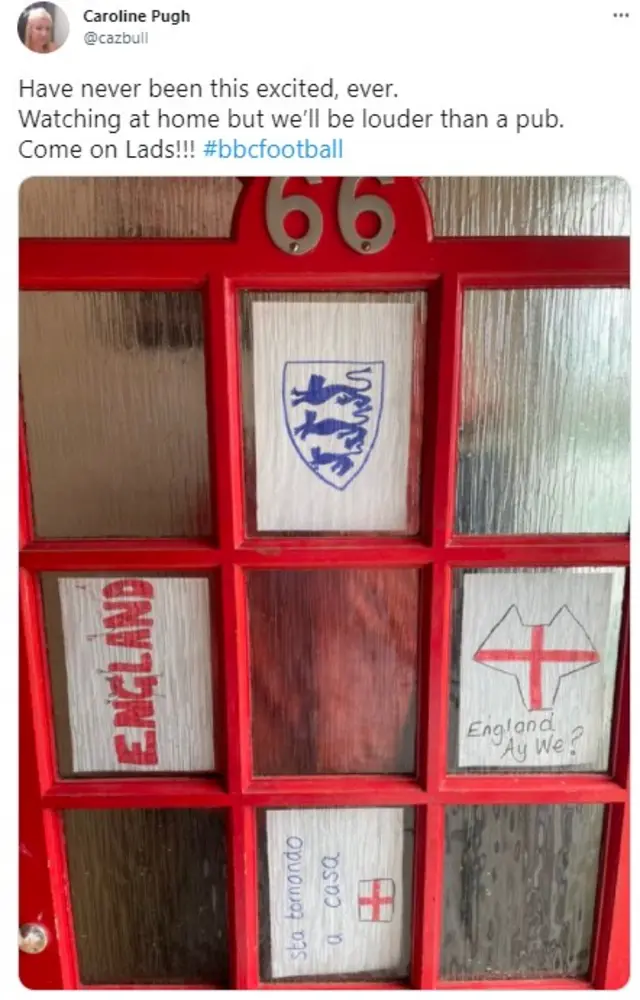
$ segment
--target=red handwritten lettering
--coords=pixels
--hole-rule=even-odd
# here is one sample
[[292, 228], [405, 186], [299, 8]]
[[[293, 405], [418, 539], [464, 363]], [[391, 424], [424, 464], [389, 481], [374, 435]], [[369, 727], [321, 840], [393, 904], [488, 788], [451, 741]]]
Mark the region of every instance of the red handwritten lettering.
[[116, 661], [109, 664], [108, 667], [109, 671], [120, 672], [146, 673], [151, 672], [153, 664], [151, 654], [147, 653], [141, 654], [140, 662], [133, 663]]
[[106, 645], [133, 648], [151, 649], [151, 633], [149, 629], [138, 629], [124, 632], [116, 632], [106, 636]]
[[121, 579], [110, 583], [103, 588], [103, 597], [108, 600], [115, 597], [143, 597], [152, 598], [154, 593], [153, 587], [148, 581], [137, 579]]
[[140, 742], [136, 742], [129, 746], [124, 735], [115, 735], [114, 744], [118, 762], [125, 765], [148, 766], [158, 765], [156, 734], [148, 729], [145, 733], [145, 743], [144, 748]]
[[109, 678], [111, 692], [115, 697], [129, 699], [152, 698], [153, 691], [158, 682], [158, 678], [152, 676], [134, 677], [131, 682], [136, 686], [137, 690], [133, 691], [125, 687], [125, 678], [120, 675]]
[[130, 727], [139, 728], [155, 728], [154, 713], [154, 706], [151, 700], [137, 699], [139, 700], [125, 701], [115, 700], [114, 705], [115, 714], [114, 717], [114, 725], [118, 728], [126, 728]]
[[103, 589], [103, 623], [106, 646], [149, 651], [140, 654], [137, 662], [112, 661], [109, 665], [108, 682], [114, 711], [113, 720], [115, 729], [134, 729], [143, 732], [143, 737], [114, 733], [113, 744], [118, 762], [123, 765], [152, 767], [158, 764], [159, 758], [156, 731], [155, 708], [153, 696], [160, 679], [150, 674], [153, 668], [152, 647], [153, 612], [151, 599], [154, 595], [153, 587], [148, 581], [136, 579], [123, 579], [110, 582]]
[[104, 619], [104, 627], [110, 629], [119, 629], [137, 626], [153, 626], [153, 620], [147, 617], [151, 610], [151, 601], [116, 601], [112, 602], [105, 602], [104, 611], [120, 612]]

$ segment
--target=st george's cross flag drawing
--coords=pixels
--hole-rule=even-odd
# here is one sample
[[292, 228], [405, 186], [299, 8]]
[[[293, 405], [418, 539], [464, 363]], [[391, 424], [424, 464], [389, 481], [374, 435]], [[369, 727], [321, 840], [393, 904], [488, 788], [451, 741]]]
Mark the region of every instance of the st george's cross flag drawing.
[[453, 666], [453, 678], [459, 671], [458, 766], [467, 768], [542, 769], [566, 768], [602, 771], [607, 769], [616, 672], [624, 571], [569, 569], [545, 572], [529, 570], [472, 572], [464, 574], [462, 587], [461, 630], [458, 660]]
[[524, 705], [530, 711], [553, 708], [562, 678], [599, 662], [600, 656], [584, 627], [566, 605], [562, 606], [548, 623], [525, 624], [519, 607], [512, 605], [491, 631], [473, 657], [476, 662], [515, 678]]

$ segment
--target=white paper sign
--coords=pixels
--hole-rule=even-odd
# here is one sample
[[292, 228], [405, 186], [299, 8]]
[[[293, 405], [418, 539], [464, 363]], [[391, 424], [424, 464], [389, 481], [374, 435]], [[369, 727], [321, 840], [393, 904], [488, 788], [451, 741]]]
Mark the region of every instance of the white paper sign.
[[122, 771], [148, 772], [208, 771], [214, 768], [213, 722], [208, 582], [202, 579], [114, 578], [84, 578], [61, 578], [59, 584], [66, 667], [73, 764], [75, 773]]
[[256, 451], [257, 525], [259, 531], [403, 531], [407, 524], [407, 484], [411, 411], [414, 390], [413, 361], [417, 309], [415, 301], [283, 301], [252, 302], [254, 400]]
[[267, 812], [267, 830], [272, 977], [278, 978], [397, 970], [406, 959], [405, 925], [403, 919], [403, 843], [404, 811], [400, 808], [329, 809], [276, 810]]
[[622, 571], [566, 571], [532, 572], [469, 573], [464, 576], [460, 674], [459, 765], [465, 767], [535, 768], [574, 767], [597, 771], [607, 769], [623, 581]]

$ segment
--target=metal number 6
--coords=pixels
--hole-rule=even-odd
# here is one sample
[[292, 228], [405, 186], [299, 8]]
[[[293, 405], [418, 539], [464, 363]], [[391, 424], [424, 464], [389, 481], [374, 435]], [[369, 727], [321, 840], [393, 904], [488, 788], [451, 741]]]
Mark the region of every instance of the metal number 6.
[[[341, 184], [338, 205], [338, 222], [343, 239], [355, 251], [368, 254], [380, 252], [388, 245], [395, 231], [395, 217], [391, 206], [383, 199], [374, 195], [364, 195], [356, 198], [356, 189], [362, 178], [347, 178]], [[364, 212], [373, 212], [380, 220], [380, 227], [375, 237], [365, 238], [357, 233], [356, 223], [358, 216]], [[393, 178], [376, 178], [381, 185], [393, 184]]]
[[[266, 225], [271, 238], [278, 248], [289, 254], [300, 255], [309, 252], [317, 246], [322, 236], [323, 226], [322, 214], [317, 204], [307, 197], [300, 195], [283, 196], [284, 187], [289, 178], [273, 178], [268, 185], [266, 204]], [[308, 225], [307, 231], [303, 237], [293, 239], [287, 232], [284, 225], [286, 217], [293, 211], [301, 211], [307, 219]], [[306, 178], [307, 183], [314, 185], [321, 184], [321, 178]]]

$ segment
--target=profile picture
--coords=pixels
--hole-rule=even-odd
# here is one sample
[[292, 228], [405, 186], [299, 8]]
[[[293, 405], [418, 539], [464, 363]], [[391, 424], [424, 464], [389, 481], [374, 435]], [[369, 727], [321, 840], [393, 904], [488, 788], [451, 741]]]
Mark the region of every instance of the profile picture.
[[55, 51], [63, 45], [67, 39], [69, 31], [69, 25], [67, 16], [59, 6], [46, 0], [42, 0], [28, 6], [22, 10], [18, 20], [18, 34], [25, 47], [31, 51], [40, 54], [47, 54]]

